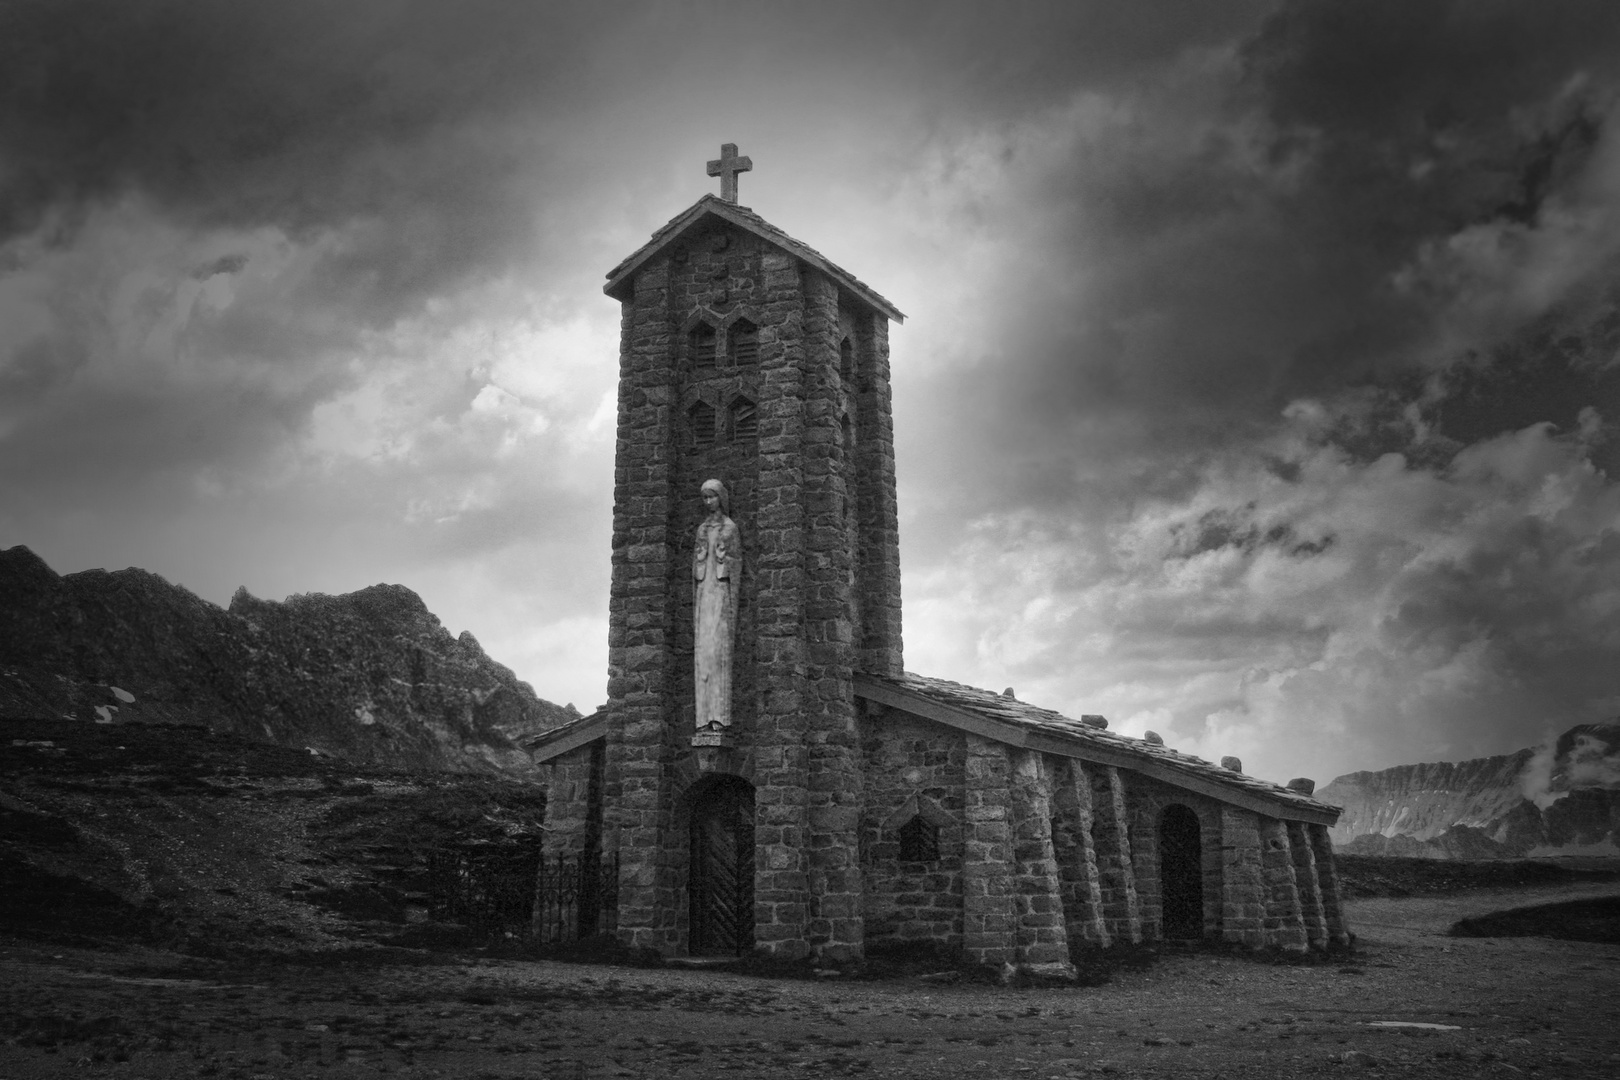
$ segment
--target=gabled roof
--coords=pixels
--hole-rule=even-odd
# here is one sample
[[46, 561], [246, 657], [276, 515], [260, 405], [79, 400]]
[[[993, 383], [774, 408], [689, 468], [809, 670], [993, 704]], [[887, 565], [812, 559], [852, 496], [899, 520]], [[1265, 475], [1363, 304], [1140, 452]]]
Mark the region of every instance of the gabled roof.
[[649, 241], [611, 270], [603, 292], [620, 301], [630, 298], [634, 273], [649, 259], [707, 217], [717, 217], [749, 232], [795, 256], [831, 277], [844, 289], [896, 323], [903, 322], [904, 316], [889, 301], [851, 274], [827, 259], [814, 249], [783, 232], [749, 209], [708, 194], [655, 232]]
[[857, 696], [1013, 746], [1125, 768], [1175, 786], [1272, 817], [1328, 825], [1335, 824], [1342, 810], [1287, 788], [1239, 773], [1171, 748], [1114, 733], [1097, 726], [990, 691], [911, 673], [896, 678], [857, 672], [854, 689]]

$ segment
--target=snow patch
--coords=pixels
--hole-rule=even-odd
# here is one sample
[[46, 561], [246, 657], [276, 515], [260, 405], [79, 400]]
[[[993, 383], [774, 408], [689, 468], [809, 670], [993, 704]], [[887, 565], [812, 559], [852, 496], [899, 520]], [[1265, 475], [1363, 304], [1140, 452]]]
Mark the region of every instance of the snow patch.
[[114, 686], [110, 686], [109, 689], [115, 698], [126, 704], [134, 703], [136, 699], [133, 694], [121, 688]]

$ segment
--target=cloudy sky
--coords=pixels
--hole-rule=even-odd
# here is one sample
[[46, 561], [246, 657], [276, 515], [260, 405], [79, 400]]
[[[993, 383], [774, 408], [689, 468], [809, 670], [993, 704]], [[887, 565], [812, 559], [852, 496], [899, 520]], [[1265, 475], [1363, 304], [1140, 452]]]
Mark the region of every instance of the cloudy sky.
[[754, 158], [740, 200], [870, 282], [909, 316], [893, 333], [908, 666], [1110, 722], [1274, 779], [1509, 751], [1620, 710], [1620, 15], [1613, 1], [1373, 0], [1298, 3], [784, 4], [43, 0], [0, 3], [0, 547], [26, 543], [60, 572], [140, 565], [223, 605], [239, 585], [262, 598], [401, 582], [550, 699], [589, 709], [604, 699], [617, 305], [600, 293], [606, 270], [715, 184], [703, 170], [725, 140]]

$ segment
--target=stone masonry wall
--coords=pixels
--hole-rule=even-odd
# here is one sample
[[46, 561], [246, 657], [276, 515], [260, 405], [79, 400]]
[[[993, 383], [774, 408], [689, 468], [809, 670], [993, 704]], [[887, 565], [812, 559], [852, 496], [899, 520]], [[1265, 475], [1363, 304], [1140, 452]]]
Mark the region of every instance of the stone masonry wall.
[[1231, 806], [1222, 806], [1223, 884], [1222, 934], [1225, 941], [1259, 949], [1266, 944], [1263, 926], [1269, 893], [1263, 872], [1259, 819], [1255, 812]]
[[1068, 759], [1058, 763], [1054, 784], [1052, 826], [1054, 855], [1059, 865], [1060, 892], [1068, 940], [1073, 943], [1107, 948], [1112, 942], [1105, 917], [1101, 877], [1097, 864], [1092, 803], [1093, 785], [1086, 766], [1078, 760]]
[[1072, 973], [1058, 867], [1052, 837], [1053, 777], [1055, 762], [1034, 751], [1013, 750], [1010, 774], [1013, 848], [1012, 879], [1015, 962], [1020, 968], [1049, 974]]
[[592, 743], [571, 750], [542, 764], [539, 768], [547, 799], [542, 851], [547, 857], [562, 854], [575, 855], [599, 837], [600, 820], [593, 821], [593, 810], [600, 812], [600, 743]]
[[[585, 851], [599, 849], [602, 835], [604, 747], [600, 740], [574, 749], [538, 766], [546, 793], [545, 829], [541, 841], [542, 867], [555, 866], [559, 856], [570, 860]], [[559, 928], [558, 924], [540, 924], [541, 910], [537, 904], [534, 917], [543, 941], [551, 941]], [[562, 939], [572, 939], [574, 923], [566, 919], [561, 923]]]
[[801, 631], [807, 552], [807, 511], [803, 472], [806, 382], [806, 314], [800, 274], [795, 259], [767, 250], [762, 263], [766, 293], [763, 317], [772, 334], [761, 333], [761, 397], [759, 405], [759, 500], [752, 526], [757, 571], [751, 583], [759, 603], [754, 648], [758, 679], [758, 721], [753, 740], [756, 792], [756, 945], [768, 954], [791, 959], [808, 955], [809, 750], [806, 728], [805, 645]]
[[802, 450], [802, 478], [806, 520], [803, 607], [805, 733], [808, 745], [808, 826], [809, 862], [807, 939], [812, 953], [827, 962], [858, 959], [864, 940], [860, 869], [857, 855], [862, 775], [853, 690], [856, 645], [853, 621], [854, 553], [848, 530], [849, 473], [854, 463], [846, 460], [842, 416], [839, 293], [833, 280], [808, 268], [803, 273], [805, 363]]
[[1328, 941], [1321, 886], [1317, 871], [1314, 852], [1310, 843], [1307, 824], [1291, 821], [1286, 823], [1288, 841], [1299, 891], [1303, 921], [1308, 947], [1319, 950], [1327, 947]]
[[1328, 825], [1310, 824], [1306, 828], [1316, 868], [1324, 915], [1328, 943], [1330, 947], [1344, 947], [1349, 945], [1351, 938], [1344, 915], [1339, 880]]
[[964, 893], [963, 952], [968, 962], [998, 966], [1013, 963], [1015, 945], [1012, 896], [1009, 869], [1012, 862], [1010, 764], [1007, 745], [974, 735], [966, 736], [963, 884]]
[[1304, 951], [1307, 947], [1307, 939], [1294, 863], [1286, 823], [1278, 819], [1260, 816], [1261, 860], [1267, 886], [1265, 915], [1263, 924], [1266, 945], [1290, 951]]
[[624, 306], [622, 323], [610, 599], [608, 693], [616, 722], [608, 737], [606, 781], [609, 845], [621, 853], [620, 936], [628, 945], [666, 949], [674, 946], [674, 887], [662, 851], [672, 809], [667, 770], [672, 748], [670, 661], [675, 612], [668, 587], [672, 557], [684, 562], [682, 538], [671, 535], [669, 512], [676, 472], [672, 455], [676, 390], [668, 260], [659, 260], [636, 276], [633, 297]]
[[1102, 891], [1104, 916], [1110, 937], [1114, 944], [1142, 942], [1142, 926], [1139, 902], [1135, 884], [1125, 780], [1117, 767], [1096, 765], [1085, 769], [1092, 783], [1093, 838]]
[[[948, 948], [961, 946], [963, 926], [963, 860], [966, 736], [961, 732], [873, 704], [862, 726], [866, 801], [861, 823], [860, 858], [865, 887], [864, 905], [866, 942], [869, 950], [906, 941], [931, 941]], [[939, 828], [939, 859], [935, 862], [901, 862], [897, 831], [882, 826], [914, 796], [931, 800], [951, 819]]]
[[858, 510], [858, 551], [856, 606], [861, 613], [858, 666], [863, 671], [897, 676], [903, 673], [903, 659], [898, 519], [888, 322], [882, 315], [867, 313], [853, 318], [857, 384], [852, 389], [854, 405], [855, 497]]

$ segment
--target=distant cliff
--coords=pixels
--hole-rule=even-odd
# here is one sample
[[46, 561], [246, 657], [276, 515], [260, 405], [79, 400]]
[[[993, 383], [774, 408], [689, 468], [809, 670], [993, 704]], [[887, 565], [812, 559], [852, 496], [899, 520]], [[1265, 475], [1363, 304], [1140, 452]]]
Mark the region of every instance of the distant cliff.
[[516, 741], [579, 715], [541, 699], [506, 667], [490, 659], [469, 632], [453, 638], [415, 593], [400, 585], [377, 585], [341, 596], [299, 595], [282, 602], [259, 600], [240, 589], [225, 610], [145, 570], [93, 571], [59, 576], [24, 546], [0, 551], [0, 717], [73, 718], [106, 725], [139, 721], [201, 725], [217, 731], [383, 767], [524, 775], [532, 767]]
[[1551, 744], [1507, 755], [1449, 763], [1417, 764], [1340, 776], [1318, 791], [1316, 797], [1345, 809], [1332, 834], [1336, 844], [1349, 853], [1444, 858], [1483, 858], [1562, 854], [1620, 855], [1620, 721], [1573, 727]]

